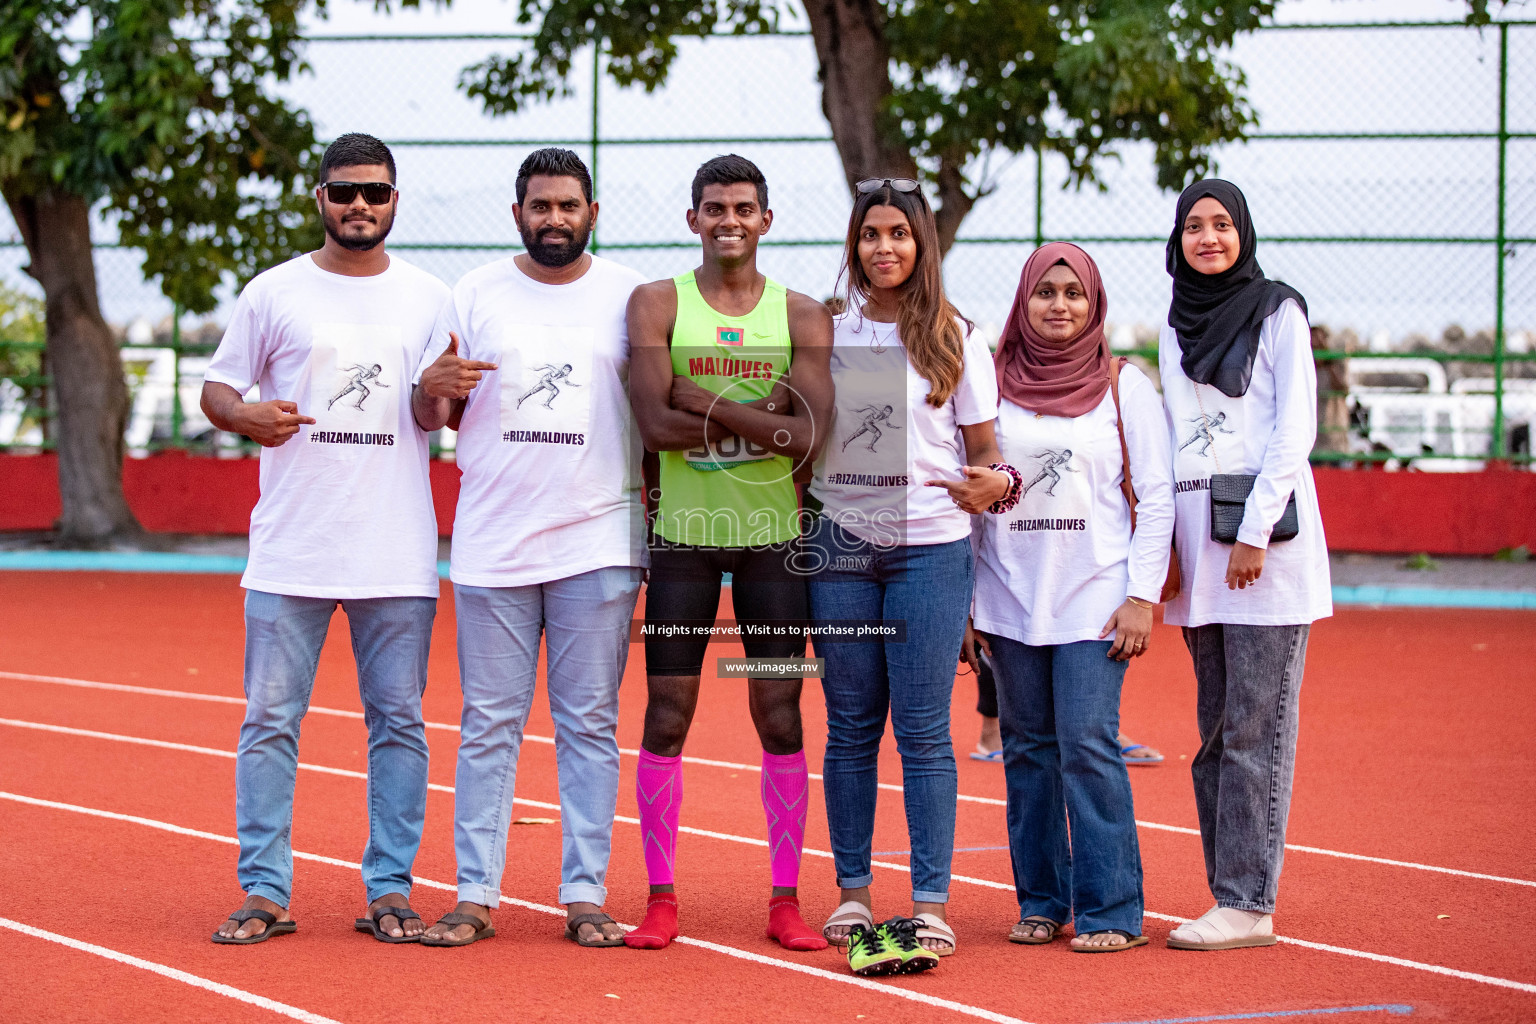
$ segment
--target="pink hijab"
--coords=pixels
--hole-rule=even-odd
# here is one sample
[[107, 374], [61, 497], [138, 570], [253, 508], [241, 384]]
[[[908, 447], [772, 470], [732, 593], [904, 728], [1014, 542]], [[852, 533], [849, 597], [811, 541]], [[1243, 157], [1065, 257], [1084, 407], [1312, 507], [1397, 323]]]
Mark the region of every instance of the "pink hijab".
[[[1037, 414], [1076, 417], [1095, 408], [1109, 387], [1110, 354], [1104, 331], [1107, 302], [1097, 265], [1085, 251], [1071, 243], [1053, 242], [1041, 246], [1026, 260], [1012, 309], [999, 342], [995, 362], [1001, 397]], [[1043, 340], [1028, 322], [1028, 301], [1044, 276], [1057, 262], [1064, 262], [1075, 273], [1090, 298], [1089, 320], [1081, 333], [1064, 345]]]

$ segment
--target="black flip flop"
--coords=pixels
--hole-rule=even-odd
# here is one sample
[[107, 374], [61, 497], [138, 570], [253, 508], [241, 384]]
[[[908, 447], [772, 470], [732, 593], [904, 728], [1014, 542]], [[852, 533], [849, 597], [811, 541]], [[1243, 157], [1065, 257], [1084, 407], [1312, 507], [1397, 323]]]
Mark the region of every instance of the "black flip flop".
[[[1039, 915], [1032, 915], [1021, 920], [1019, 924], [1032, 926], [1029, 935], [1016, 937], [1011, 929], [1008, 937], [1009, 941], [1016, 944], [1037, 945], [1050, 944], [1056, 937], [1063, 924]], [[1048, 930], [1048, 936], [1043, 938], [1036, 937], [1032, 934], [1034, 929], [1043, 927]]]
[[293, 933], [297, 928], [297, 923], [291, 920], [278, 922], [274, 914], [258, 909], [243, 909], [230, 914], [228, 919], [242, 923], [253, 919], [261, 921], [267, 926], [261, 933], [243, 938], [227, 937], [216, 931], [210, 937], [214, 943], [240, 945], [261, 943], [275, 936]]
[[401, 924], [410, 919], [420, 919], [419, 914], [408, 907], [380, 907], [371, 913], [371, 917], [355, 919], [355, 930], [363, 932], [370, 932], [377, 941], [394, 944], [421, 942], [421, 934], [411, 935], [407, 934], [397, 937], [389, 935], [378, 923], [383, 916], [395, 916]]
[[[620, 946], [624, 944], [622, 935], [616, 938], [609, 939], [602, 934], [601, 925], [609, 923], [616, 923], [613, 918], [605, 913], [590, 913], [577, 916], [566, 921], [565, 937], [581, 946], [591, 948]], [[583, 924], [589, 924], [598, 929], [599, 935], [596, 940], [583, 940], [580, 936], [580, 929]]]
[[1116, 934], [1124, 937], [1127, 941], [1121, 944], [1090, 946], [1071, 946], [1071, 951], [1078, 953], [1100, 953], [1119, 952], [1148, 944], [1148, 938], [1144, 935], [1135, 935], [1123, 929], [1103, 929], [1099, 931], [1087, 933], [1087, 935]]
[[445, 915], [439, 919], [437, 923], [453, 926], [464, 925], [473, 925], [477, 930], [469, 938], [458, 940], [432, 938], [424, 934], [419, 941], [423, 946], [452, 947], [465, 946], [495, 935], [495, 929], [491, 924], [484, 922], [472, 915], [454, 912]]

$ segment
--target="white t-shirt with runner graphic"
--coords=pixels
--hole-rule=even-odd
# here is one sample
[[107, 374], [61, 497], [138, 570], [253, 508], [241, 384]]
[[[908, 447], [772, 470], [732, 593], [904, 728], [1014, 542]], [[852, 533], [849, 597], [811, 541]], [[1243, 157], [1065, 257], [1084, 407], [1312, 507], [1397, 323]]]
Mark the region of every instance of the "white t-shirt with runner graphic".
[[637, 272], [595, 255], [585, 275], [566, 285], [548, 285], [530, 278], [509, 257], [471, 271], [458, 282], [442, 312], [414, 379], [448, 347], [450, 331], [458, 336], [461, 358], [495, 363], [468, 398], [455, 453], [462, 477], [453, 535], [450, 576], [456, 584], [506, 588], [548, 582], [604, 567], [647, 565], [641, 473], [641, 443], [628, 398], [629, 346], [625, 316], [629, 294], [646, 279]]
[[[1212, 386], [1195, 384], [1182, 372], [1177, 334], [1165, 323], [1160, 334], [1160, 369], [1173, 452], [1176, 499], [1176, 539], [1182, 574], [1181, 595], [1166, 606], [1166, 622], [1184, 627], [1210, 624], [1301, 625], [1332, 615], [1330, 574], [1325, 537], [1309, 457], [1316, 435], [1316, 374], [1307, 319], [1296, 302], [1288, 300], [1263, 321], [1249, 389], [1241, 398], [1231, 398]], [[1257, 474], [1237, 539], [1267, 550], [1263, 572], [1257, 583], [1240, 590], [1229, 589], [1224, 581], [1232, 547], [1210, 539], [1209, 479], [1213, 473]], [[1269, 533], [1295, 491], [1300, 534], [1291, 540], [1270, 544]]]
[[932, 385], [912, 367], [901, 344], [897, 324], [873, 322], [852, 311], [836, 318], [831, 365], [836, 402], [830, 430], [814, 469], [810, 491], [823, 505], [825, 514], [858, 538], [886, 545], [928, 545], [952, 542], [969, 536], [972, 517], [956, 508], [946, 489], [924, 486], [929, 479], [961, 480], [967, 460], [960, 426], [989, 422], [997, 416], [998, 392], [993, 359], [982, 337], [965, 327], [962, 380], [947, 402], [936, 408], [926, 401]]
[[415, 424], [410, 408], [410, 380], [449, 289], [442, 281], [392, 255], [385, 273], [360, 278], [326, 272], [307, 253], [256, 276], [243, 291], [204, 378], [244, 393], [259, 384], [261, 401], [289, 400], [315, 419], [277, 448], [263, 448], [260, 454], [260, 498], [252, 514], [249, 558], [242, 587], [289, 596], [325, 598], [437, 597], [436, 524], [429, 481], [427, 437]]
[[999, 408], [997, 436], [1005, 460], [1021, 472], [1024, 484], [1018, 504], [1007, 514], [982, 516], [973, 616], [976, 629], [1032, 645], [1054, 645], [1099, 639], [1102, 628], [1128, 595], [1157, 603], [1167, 571], [1174, 516], [1170, 455], [1164, 413], [1155, 388], [1141, 370], [1127, 364], [1120, 373], [1120, 395], [1133, 487], [1138, 499], [1136, 530], [1132, 532], [1129, 507], [1121, 486], [1124, 474], [1114, 398], [1107, 390], [1097, 407], [1078, 417], [1040, 416], [1005, 400]]

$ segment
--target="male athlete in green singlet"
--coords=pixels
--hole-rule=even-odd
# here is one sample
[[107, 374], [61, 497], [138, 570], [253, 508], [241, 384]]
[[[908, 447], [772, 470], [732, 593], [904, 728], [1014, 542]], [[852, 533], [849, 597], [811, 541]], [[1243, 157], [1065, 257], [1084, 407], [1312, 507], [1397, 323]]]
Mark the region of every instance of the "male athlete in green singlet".
[[[825, 438], [834, 400], [830, 366], [832, 323], [824, 304], [767, 279], [756, 268], [757, 241], [771, 226], [766, 183], [756, 165], [735, 155], [705, 162], [694, 178], [688, 226], [702, 239], [703, 263], [694, 271], [639, 287], [630, 298], [631, 401], [646, 447], [659, 455], [660, 474], [646, 603], [648, 699], [636, 789], [651, 893], [646, 918], [624, 941], [634, 948], [665, 948], [678, 933], [673, 868], [682, 785], [681, 754], [698, 698], [709, 627], [717, 612], [723, 573], [732, 573], [732, 603], [748, 658], [788, 658], [805, 655], [804, 635], [752, 635], [752, 630], [803, 623], [808, 616], [803, 578], [795, 571], [801, 524], [793, 473], [814, 459]], [[767, 818], [772, 877], [768, 934], [790, 950], [824, 949], [826, 941], [800, 918], [796, 891], [808, 791], [799, 706], [801, 677], [748, 679], [749, 705], [763, 748], [762, 796]], [[662, 639], [656, 628], [706, 629], [683, 638]]]

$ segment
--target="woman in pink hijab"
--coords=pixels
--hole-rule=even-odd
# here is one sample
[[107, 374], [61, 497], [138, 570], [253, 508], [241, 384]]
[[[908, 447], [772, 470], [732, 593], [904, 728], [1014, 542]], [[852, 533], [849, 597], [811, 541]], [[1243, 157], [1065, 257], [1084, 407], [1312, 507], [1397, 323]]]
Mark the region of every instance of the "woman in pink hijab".
[[[1145, 944], [1141, 869], [1130, 785], [1117, 739], [1121, 688], [1129, 658], [1145, 653], [1167, 570], [1174, 517], [1170, 445], [1161, 399], [1143, 373], [1110, 355], [1104, 333], [1107, 302], [1097, 266], [1085, 251], [1068, 243], [1049, 243], [1029, 257], [995, 358], [1001, 398], [996, 430], [1003, 458], [1023, 475], [1020, 501], [1008, 514], [984, 517], [975, 586], [974, 631], [990, 652], [996, 678], [1006, 777], [1010, 847], [1022, 918], [1008, 936], [1020, 944], [1048, 944], [1070, 918], [1075, 925], [1074, 952], [1116, 952]], [[1130, 490], [1139, 501], [1133, 517]]]

